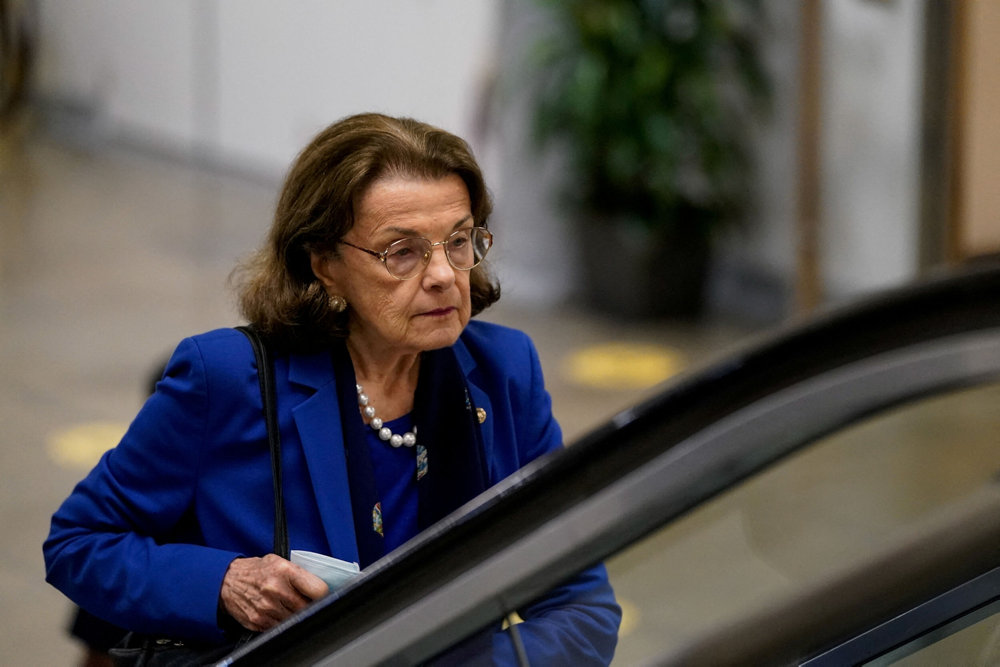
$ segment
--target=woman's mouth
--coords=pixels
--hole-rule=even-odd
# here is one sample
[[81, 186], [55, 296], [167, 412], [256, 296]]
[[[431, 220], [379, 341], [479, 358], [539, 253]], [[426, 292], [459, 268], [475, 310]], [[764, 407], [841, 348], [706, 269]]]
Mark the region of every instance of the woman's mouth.
[[454, 307], [448, 307], [444, 308], [440, 308], [425, 312], [420, 314], [422, 316], [435, 317], [442, 317], [450, 314], [456, 310]]

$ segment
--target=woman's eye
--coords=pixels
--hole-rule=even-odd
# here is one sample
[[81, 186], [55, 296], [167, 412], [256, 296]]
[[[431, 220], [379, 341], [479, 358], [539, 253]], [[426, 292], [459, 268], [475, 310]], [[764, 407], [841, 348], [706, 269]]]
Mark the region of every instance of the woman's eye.
[[403, 258], [413, 252], [412, 248], [405, 246], [397, 248], [393, 248], [389, 253], [390, 257], [399, 258]]
[[471, 239], [472, 231], [471, 229], [463, 229], [452, 235], [449, 242], [452, 247], [456, 248], [460, 248], [469, 243]]

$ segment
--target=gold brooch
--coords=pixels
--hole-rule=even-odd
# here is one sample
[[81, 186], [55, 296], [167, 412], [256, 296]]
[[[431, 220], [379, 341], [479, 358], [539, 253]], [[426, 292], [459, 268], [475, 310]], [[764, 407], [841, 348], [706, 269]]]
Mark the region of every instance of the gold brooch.
[[373, 523], [373, 528], [376, 533], [384, 537], [382, 512], [380, 502], [378, 502], [374, 505], [372, 513]]
[[487, 417], [487, 412], [481, 407], [476, 409], [477, 417], [478, 421], [480, 424], [484, 423]]

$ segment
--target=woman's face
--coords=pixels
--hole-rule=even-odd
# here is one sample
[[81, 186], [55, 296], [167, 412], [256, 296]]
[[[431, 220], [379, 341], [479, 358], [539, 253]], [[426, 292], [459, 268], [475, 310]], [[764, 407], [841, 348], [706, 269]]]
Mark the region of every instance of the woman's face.
[[[349, 340], [355, 346], [379, 354], [408, 354], [449, 346], [455, 342], [468, 322], [471, 314], [469, 271], [455, 270], [448, 262], [442, 245], [434, 247], [429, 263], [413, 277], [401, 281], [391, 276], [379, 258], [341, 243], [338, 255], [312, 255], [312, 269], [331, 295], [342, 295], [349, 303], [350, 329]], [[468, 190], [459, 176], [452, 174], [440, 179], [389, 177], [374, 182], [355, 204], [355, 223], [342, 240], [380, 253], [392, 242], [408, 237], [423, 237], [433, 242], [443, 241], [456, 230], [474, 226]]]

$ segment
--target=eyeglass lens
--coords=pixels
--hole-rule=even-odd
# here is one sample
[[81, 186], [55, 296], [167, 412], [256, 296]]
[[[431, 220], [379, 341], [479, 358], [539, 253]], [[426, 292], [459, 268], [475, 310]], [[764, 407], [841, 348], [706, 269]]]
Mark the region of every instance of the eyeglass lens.
[[[468, 270], [479, 264], [485, 256], [492, 243], [492, 235], [484, 227], [472, 227], [454, 232], [443, 244], [449, 262], [455, 269]], [[390, 244], [385, 253], [385, 266], [392, 275], [398, 278], [406, 278], [420, 270], [429, 260], [433, 248], [431, 242], [423, 238], [405, 238]]]

